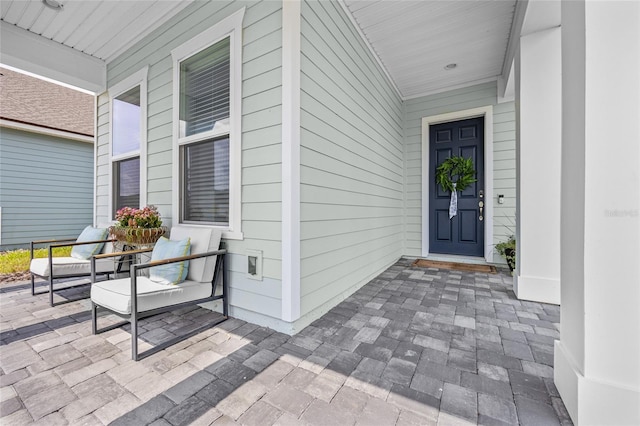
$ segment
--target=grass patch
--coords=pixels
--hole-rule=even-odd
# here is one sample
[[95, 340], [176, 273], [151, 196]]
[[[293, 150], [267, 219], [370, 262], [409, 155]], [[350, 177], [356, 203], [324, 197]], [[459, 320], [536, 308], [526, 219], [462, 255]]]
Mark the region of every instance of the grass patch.
[[[8, 274], [28, 271], [30, 264], [30, 250], [20, 249], [22, 250], [14, 250], [0, 253], [0, 274]], [[69, 256], [72, 248], [70, 247], [53, 248], [53, 257], [64, 257]], [[36, 258], [43, 258], [48, 256], [48, 248], [42, 248], [33, 251]]]

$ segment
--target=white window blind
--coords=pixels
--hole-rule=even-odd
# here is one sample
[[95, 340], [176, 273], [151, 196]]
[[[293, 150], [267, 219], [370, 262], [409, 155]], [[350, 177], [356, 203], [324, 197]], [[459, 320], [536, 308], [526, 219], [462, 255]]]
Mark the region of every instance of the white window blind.
[[185, 145], [182, 150], [183, 168], [183, 221], [188, 222], [204, 222], [222, 225], [227, 225], [229, 221], [229, 138], [211, 140]]
[[181, 186], [182, 207], [181, 218], [183, 222], [207, 223], [225, 226], [229, 225], [229, 185], [230, 79], [230, 38], [227, 37], [180, 62], [180, 138], [190, 138], [180, 147], [181, 163]]
[[205, 132], [228, 133], [229, 129], [230, 91], [230, 40], [228, 37], [181, 62], [180, 67], [180, 137], [185, 137]]
[[139, 207], [140, 203], [140, 157], [136, 157], [119, 161], [113, 163], [114, 189], [113, 214], [115, 218], [115, 212], [125, 206], [134, 207]]

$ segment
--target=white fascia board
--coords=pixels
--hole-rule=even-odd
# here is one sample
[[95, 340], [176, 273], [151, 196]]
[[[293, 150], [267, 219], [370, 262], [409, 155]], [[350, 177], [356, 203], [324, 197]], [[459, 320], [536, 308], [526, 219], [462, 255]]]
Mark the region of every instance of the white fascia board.
[[498, 88], [497, 102], [498, 104], [508, 102], [515, 101], [515, 78], [514, 73], [515, 67], [512, 64], [508, 79], [504, 79], [500, 76], [497, 81], [498, 85], [497, 90]]
[[12, 121], [4, 119], [0, 119], [0, 127], [13, 129], [50, 136], [94, 144], [95, 139], [93, 136], [89, 136], [57, 129], [53, 129], [31, 124]]
[[106, 65], [103, 61], [13, 25], [0, 20], [0, 63], [73, 86], [95, 94], [103, 93], [106, 86]]
[[[508, 82], [515, 55], [520, 42], [520, 38], [524, 21], [528, 6], [530, 0], [521, 0], [516, 2], [515, 10], [506, 51], [502, 67], [501, 78], [506, 82]], [[506, 93], [502, 92], [503, 93], [498, 93], [498, 97], [504, 97]], [[506, 88], [507, 84], [503, 84], [503, 88]]]

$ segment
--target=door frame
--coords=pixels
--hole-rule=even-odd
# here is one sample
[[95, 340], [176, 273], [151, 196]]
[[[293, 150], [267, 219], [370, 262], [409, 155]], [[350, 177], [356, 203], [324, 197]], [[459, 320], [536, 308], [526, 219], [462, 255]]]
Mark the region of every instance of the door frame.
[[422, 191], [421, 195], [422, 217], [422, 257], [427, 257], [429, 253], [429, 151], [430, 144], [429, 126], [442, 123], [480, 117], [484, 117], [484, 177], [485, 201], [484, 240], [485, 244], [484, 251], [485, 262], [491, 263], [493, 259], [493, 209], [494, 205], [493, 170], [493, 105], [442, 114], [430, 116], [422, 118], [422, 169], [421, 173]]

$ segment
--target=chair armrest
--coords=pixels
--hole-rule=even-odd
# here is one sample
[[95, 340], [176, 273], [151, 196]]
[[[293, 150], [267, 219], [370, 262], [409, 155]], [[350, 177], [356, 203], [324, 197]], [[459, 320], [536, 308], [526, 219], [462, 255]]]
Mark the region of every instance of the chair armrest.
[[30, 242], [30, 258], [33, 259], [34, 257], [34, 246], [36, 245], [40, 245], [53, 243], [72, 242], [76, 240], [76, 238], [68, 238], [66, 239], [57, 239], [39, 240], [35, 240]]
[[117, 241], [113, 239], [109, 239], [107, 240], [98, 240], [82, 242], [76, 242], [64, 244], [53, 244], [48, 246], [48, 256], [50, 264], [52, 263], [53, 251], [54, 248], [64, 247], [68, 247], [84, 245], [100, 243], [105, 243]]
[[41, 240], [37, 240], [31, 241], [31, 244], [37, 244], [54, 243], [58, 243], [71, 241], [75, 241], [77, 239], [72, 237], [71, 238], [57, 239]]
[[146, 263], [137, 264], [131, 265], [135, 270], [144, 269], [157, 266], [174, 263], [196, 259], [206, 257], [208, 257], [227, 254], [227, 250], [219, 250], [203, 253], [185, 256], [154, 261]]
[[[146, 249], [141, 249], [126, 251], [107, 253], [95, 255], [91, 256], [91, 282], [94, 283], [96, 278], [96, 260], [99, 259], [111, 258], [115, 257], [135, 254], [149, 252], [153, 250], [152, 248], [144, 248]], [[114, 239], [110, 241], [115, 241]]]
[[147, 249], [141, 249], [125, 251], [108, 253], [93, 255], [94, 258], [99, 259], [113, 257], [121, 256], [126, 255], [142, 253], [146, 252], [150, 252], [154, 249], [150, 248], [145, 248]]
[[114, 239], [107, 239], [105, 240], [99, 240], [80, 242], [76, 242], [61, 244], [52, 244], [49, 246], [50, 248], [67, 247], [77, 246], [84, 245], [100, 243], [105, 243], [117, 241]]

